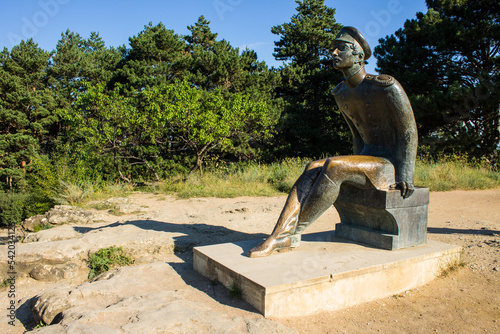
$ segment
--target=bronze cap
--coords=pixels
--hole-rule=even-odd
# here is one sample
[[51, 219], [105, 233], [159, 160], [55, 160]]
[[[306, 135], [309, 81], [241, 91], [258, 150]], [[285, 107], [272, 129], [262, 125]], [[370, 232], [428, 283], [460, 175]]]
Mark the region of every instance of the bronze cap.
[[345, 26], [340, 30], [335, 39], [335, 41], [342, 41], [346, 42], [351, 43], [357, 42], [363, 50], [364, 56], [364, 60], [370, 59], [372, 53], [370, 48], [364, 36], [360, 33], [358, 29], [349, 26]]

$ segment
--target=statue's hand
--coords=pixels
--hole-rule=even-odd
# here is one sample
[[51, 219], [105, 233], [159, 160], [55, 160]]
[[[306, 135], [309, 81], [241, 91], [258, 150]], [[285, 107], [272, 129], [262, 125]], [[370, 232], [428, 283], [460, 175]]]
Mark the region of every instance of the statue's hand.
[[412, 183], [410, 182], [405, 181], [401, 181], [390, 186], [391, 189], [399, 189], [401, 192], [401, 196], [405, 199], [409, 197], [413, 194], [414, 190], [414, 187]]

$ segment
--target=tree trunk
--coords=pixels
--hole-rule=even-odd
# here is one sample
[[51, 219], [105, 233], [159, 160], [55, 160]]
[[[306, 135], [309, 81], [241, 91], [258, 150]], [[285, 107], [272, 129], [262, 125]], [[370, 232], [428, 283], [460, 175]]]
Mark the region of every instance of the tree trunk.
[[114, 164], [116, 169], [119, 174], [120, 178], [128, 183], [132, 182], [131, 181], [131, 180], [123, 175], [120, 169], [119, 163], [116, 154], [116, 152], [114, 152]]
[[155, 181], [158, 182], [160, 181], [160, 179], [156, 171], [148, 162], [149, 161], [143, 160], [146, 165], [148, 168], [153, 174], [155, 178]]

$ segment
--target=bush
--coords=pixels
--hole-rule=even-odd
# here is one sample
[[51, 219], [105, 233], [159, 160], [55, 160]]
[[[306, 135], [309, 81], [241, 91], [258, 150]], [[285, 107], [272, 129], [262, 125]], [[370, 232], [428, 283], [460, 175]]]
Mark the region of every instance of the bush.
[[131, 265], [133, 261], [128, 254], [126, 254], [122, 247], [111, 246], [111, 247], [101, 249], [94, 253], [89, 255], [88, 266], [90, 270], [88, 278], [92, 279], [97, 276], [112, 269], [117, 267]]
[[27, 196], [27, 200], [24, 204], [24, 210], [23, 219], [48, 212], [50, 209], [54, 207], [55, 203], [53, 200], [37, 193], [32, 193]]
[[25, 219], [32, 216], [45, 213], [53, 207], [54, 203], [53, 201], [45, 197], [35, 194], [3, 192], [0, 192], [0, 226], [7, 226], [12, 223], [19, 224]]
[[25, 204], [29, 195], [22, 193], [10, 193], [0, 192], [0, 226], [8, 226], [13, 223], [18, 225], [25, 217]]
[[93, 182], [89, 181], [85, 182], [67, 182], [60, 180], [58, 188], [54, 191], [53, 198], [57, 203], [64, 204], [74, 205], [82, 203], [87, 199], [91, 197], [94, 193], [96, 188]]

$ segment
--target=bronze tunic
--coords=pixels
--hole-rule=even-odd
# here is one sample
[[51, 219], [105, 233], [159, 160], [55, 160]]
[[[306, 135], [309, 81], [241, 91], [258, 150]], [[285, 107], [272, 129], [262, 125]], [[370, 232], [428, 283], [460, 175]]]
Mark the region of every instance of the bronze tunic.
[[395, 166], [395, 182], [404, 181], [413, 183], [415, 162], [417, 146], [417, 131], [412, 109], [406, 94], [400, 84], [393, 77], [386, 75], [372, 76], [367, 74], [364, 79], [359, 85], [352, 87], [345, 81], [339, 84], [333, 91], [335, 99], [353, 134], [354, 154], [387, 158]]

